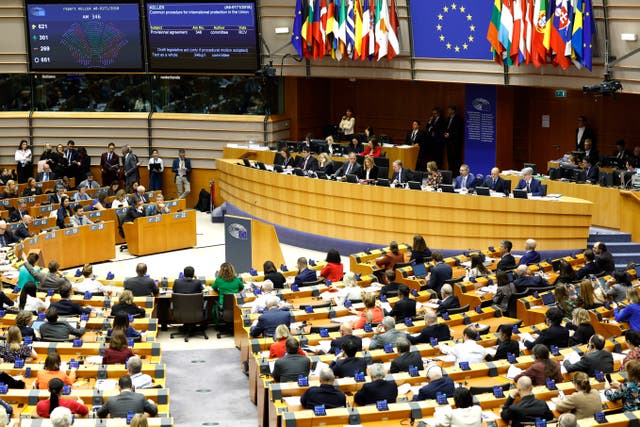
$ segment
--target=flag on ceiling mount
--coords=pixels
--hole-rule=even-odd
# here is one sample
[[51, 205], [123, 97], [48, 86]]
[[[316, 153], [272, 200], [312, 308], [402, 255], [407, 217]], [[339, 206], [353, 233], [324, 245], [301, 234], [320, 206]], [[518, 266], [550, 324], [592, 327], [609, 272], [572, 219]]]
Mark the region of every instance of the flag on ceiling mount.
[[303, 50], [302, 29], [303, 15], [302, 8], [302, 0], [297, 0], [296, 4], [295, 15], [293, 26], [293, 30], [291, 40], [291, 42], [299, 57], [303, 58], [304, 54]]
[[585, 67], [591, 71], [592, 69], [592, 50], [593, 36], [595, 32], [595, 27], [593, 15], [592, 0], [584, 0], [583, 27], [583, 62]]
[[498, 37], [498, 33], [500, 26], [502, 0], [494, 0], [494, 3], [492, 11], [491, 18], [487, 35], [487, 39], [491, 44], [494, 55], [494, 60], [500, 64], [502, 64], [502, 53], [504, 50], [504, 48], [500, 42]]
[[390, 4], [389, 17], [389, 31], [388, 35], [389, 45], [389, 50], [387, 55], [387, 59], [390, 60], [399, 54], [400, 49], [398, 35], [398, 19], [396, 7], [395, 0], [391, 0]]

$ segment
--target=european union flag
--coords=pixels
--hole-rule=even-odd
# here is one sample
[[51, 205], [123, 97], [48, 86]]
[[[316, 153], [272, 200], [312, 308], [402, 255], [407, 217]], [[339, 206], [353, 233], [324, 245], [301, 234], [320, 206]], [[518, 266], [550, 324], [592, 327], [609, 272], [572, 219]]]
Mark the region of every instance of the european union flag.
[[491, 17], [493, 3], [486, 0], [432, 0], [428, 1], [411, 1], [411, 10], [414, 53], [416, 57], [433, 58], [447, 58], [492, 60], [491, 46], [486, 37], [487, 32]]

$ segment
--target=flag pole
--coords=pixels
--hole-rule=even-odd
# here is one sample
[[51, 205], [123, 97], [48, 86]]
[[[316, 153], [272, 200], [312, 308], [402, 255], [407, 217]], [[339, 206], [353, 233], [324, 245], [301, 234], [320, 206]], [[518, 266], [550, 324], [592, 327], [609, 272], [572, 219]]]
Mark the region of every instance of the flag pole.
[[410, 76], [411, 80], [415, 80], [415, 63], [414, 48], [414, 44], [412, 26], [411, 2], [411, 0], [406, 0], [406, 5], [408, 12], [408, 16], [407, 23], [409, 36], [410, 46], [409, 45], [410, 51]]
[[509, 85], [509, 68], [507, 62], [508, 61], [503, 60], [503, 71], [504, 81], [504, 85], [507, 86]]

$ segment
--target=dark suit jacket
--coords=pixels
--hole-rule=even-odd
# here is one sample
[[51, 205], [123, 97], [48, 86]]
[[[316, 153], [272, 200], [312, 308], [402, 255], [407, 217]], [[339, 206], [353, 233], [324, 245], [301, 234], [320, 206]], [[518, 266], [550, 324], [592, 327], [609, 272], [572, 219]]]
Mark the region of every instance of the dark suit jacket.
[[392, 296], [396, 296], [398, 292], [398, 288], [400, 284], [396, 282], [392, 282], [388, 284], [383, 286], [380, 291], [380, 295]]
[[[175, 175], [174, 180], [175, 182], [175, 178], [178, 176], [180, 161], [179, 157], [175, 159], [173, 159], [172, 166], [172, 170]], [[189, 159], [185, 157], [184, 162], [186, 171], [186, 175], [185, 175], [188, 181], [190, 178], [190, 174], [192, 169], [190, 159]]]
[[306, 282], [312, 282], [317, 280], [317, 275], [315, 270], [312, 270], [308, 268], [303, 269], [305, 270], [300, 271], [298, 275], [295, 276], [294, 280], [294, 284], [298, 284], [296, 285], [301, 286]]
[[448, 140], [457, 144], [462, 144], [464, 136], [464, 125], [462, 119], [459, 115], [455, 114], [453, 118], [449, 117], [444, 118], [445, 124], [445, 132], [449, 133], [449, 137]]
[[119, 157], [115, 152], [112, 155], [110, 160], [108, 160], [108, 152], [101, 153], [100, 167], [101, 171], [102, 185], [109, 185], [118, 178], [119, 166]]
[[412, 139], [413, 129], [412, 129], [408, 131], [405, 139], [405, 143], [409, 145], [418, 144], [422, 145], [426, 143], [427, 139], [427, 134], [425, 130], [419, 129], [417, 130], [416, 135], [414, 139]]
[[420, 401], [428, 399], [435, 399], [438, 393], [444, 393], [448, 397], [453, 397], [455, 386], [453, 381], [447, 374], [441, 378], [437, 380], [431, 382], [425, 386], [420, 389], [418, 395], [413, 397], [413, 401]]
[[60, 204], [61, 200], [61, 196], [60, 198], [57, 193], [56, 193], [49, 195], [49, 203], [52, 204]]
[[62, 316], [75, 315], [79, 315], [92, 310], [88, 308], [83, 309], [78, 303], [67, 299], [62, 299], [50, 305], [54, 307], [58, 310], [58, 315]]
[[339, 359], [331, 364], [331, 367], [336, 377], [353, 377], [356, 372], [366, 372], [367, 366], [367, 362], [364, 358], [358, 357], [348, 357], [343, 359]]
[[506, 193], [507, 187], [506, 181], [502, 178], [498, 177], [495, 184], [493, 182], [493, 178], [490, 176], [488, 176], [485, 181], [485, 186], [489, 188], [494, 191], [502, 193]]
[[396, 383], [393, 381], [388, 381], [379, 379], [372, 382], [364, 384], [362, 388], [354, 395], [354, 401], [359, 405], [363, 405], [374, 404], [378, 401], [385, 400], [389, 403], [393, 403], [396, 402], [398, 391]]
[[519, 349], [519, 345], [518, 341], [509, 340], [499, 342], [496, 352], [495, 356], [487, 356], [485, 359], [489, 361], [494, 360], [498, 360], [507, 359], [507, 354], [510, 353], [514, 354], [517, 357], [520, 351]]
[[32, 236], [25, 224], [21, 223], [15, 228], [14, 235], [21, 240]]
[[410, 366], [414, 366], [418, 368], [418, 370], [423, 370], [423, 363], [421, 355], [418, 351], [409, 351], [401, 354], [392, 361], [390, 367], [390, 373], [408, 372]]
[[153, 296], [158, 294], [158, 288], [155, 283], [151, 278], [142, 276], [136, 276], [129, 278], [125, 279], [124, 284], [124, 288], [132, 291], [134, 297], [147, 296]]
[[280, 289], [284, 288], [284, 284], [286, 281], [285, 277], [281, 273], [277, 272], [270, 272], [272, 273], [267, 273], [265, 276], [265, 280], [271, 280], [273, 283], [275, 289]]
[[531, 251], [527, 251], [520, 259], [518, 263], [518, 265], [526, 265], [531, 264], [538, 263], [541, 261], [541, 257], [539, 253], [537, 251], [533, 250]]
[[584, 142], [587, 138], [592, 140], [592, 150], [595, 144], [595, 133], [592, 128], [588, 127], [585, 127], [584, 131], [581, 138], [579, 142], [577, 140], [578, 133], [580, 128], [576, 128], [574, 141], [576, 141], [576, 149], [579, 150], [584, 151]]
[[[349, 166], [349, 162], [347, 159], [342, 165], [336, 172], [335, 175], [337, 177], [341, 177], [346, 175], [346, 172]], [[358, 176], [360, 177], [362, 173], [362, 166], [356, 162], [352, 167], [350, 171], [349, 170], [349, 174], [353, 174]]]
[[291, 316], [289, 310], [279, 309], [271, 309], [261, 314], [256, 325], [250, 329], [250, 335], [253, 337], [257, 337], [261, 335], [266, 336], [273, 336], [277, 327], [282, 324], [285, 324], [288, 328], [290, 325], [290, 320]]
[[[476, 184], [476, 178], [474, 174], [470, 173], [469, 173], [467, 177], [466, 186], [467, 189], [470, 189], [475, 188]], [[456, 177], [455, 182], [455, 188], [458, 189], [462, 188], [462, 175], [461, 177], [460, 175]]]
[[399, 172], [394, 172], [392, 176], [391, 181], [392, 182], [398, 181], [402, 183], [407, 183], [407, 182], [412, 180], [413, 179], [413, 175], [410, 171], [410, 170], [406, 168], [402, 168]]
[[201, 293], [204, 285], [202, 281], [197, 279], [191, 278], [186, 278], [182, 279], [178, 279], [174, 280], [173, 292], [177, 293], [186, 294], [190, 294]]
[[578, 279], [582, 279], [592, 274], [597, 274], [601, 272], [602, 272], [602, 270], [600, 266], [594, 261], [595, 262], [589, 262], [587, 263], [576, 272], [576, 278]]
[[[36, 179], [39, 183], [40, 182], [44, 181], [44, 177], [45, 173], [43, 172], [39, 172]], [[49, 171], [48, 176], [49, 174], [48, 179], [49, 181], [54, 180], [56, 177], [55, 173]]]
[[134, 304], [119, 303], [111, 306], [111, 315], [114, 316], [119, 312], [123, 312], [129, 315], [129, 314], [135, 317], [144, 317], [145, 313], [144, 309]]
[[[599, 168], [596, 166], [592, 166], [585, 170], [585, 173], [586, 181], [592, 184], [594, 184], [598, 183], [599, 177]], [[597, 161], [592, 160], [593, 164]]]
[[540, 276], [523, 276], [515, 279], [513, 282], [516, 287], [517, 293], [523, 292], [526, 288], [530, 288], [541, 287], [549, 286], [549, 283], [545, 279]]
[[16, 222], [21, 221], [23, 216], [29, 214], [29, 212], [27, 211], [23, 211], [21, 212], [17, 209], [13, 209], [10, 213], [9, 218], [9, 222]]
[[132, 222], [136, 219], [145, 216], [144, 208], [142, 212], [138, 211], [135, 206], [130, 206], [127, 210], [123, 220], [123, 222]]
[[457, 296], [449, 296], [440, 303], [437, 310], [437, 314], [440, 315], [450, 309], [457, 308], [461, 307], [460, 306], [459, 300]]
[[310, 154], [307, 160], [306, 158], [306, 167], [305, 164], [305, 158], [299, 156], [299, 160], [297, 165], [296, 166], [304, 170], [316, 171], [318, 168], [318, 163], [316, 158], [311, 155]]
[[566, 324], [567, 329], [574, 330], [574, 334], [569, 338], [569, 346], [587, 344], [591, 336], [595, 334], [595, 330], [593, 326], [589, 323], [582, 324], [577, 327], [571, 323]]
[[497, 265], [497, 270], [504, 271], [513, 269], [516, 266], [515, 259], [510, 253], [506, 253], [500, 260]]
[[[375, 165], [374, 165], [369, 172], [369, 180], [375, 180], [378, 178], [378, 174], [379, 170], [377, 166]], [[361, 170], [361, 179], [367, 179], [366, 175], [366, 171], [363, 167]], [[388, 178], [386, 177], [380, 177], [383, 178]]]
[[299, 376], [308, 376], [310, 371], [310, 360], [305, 356], [297, 354], [284, 354], [286, 355], [276, 361], [271, 375], [276, 382], [286, 382], [297, 381]]
[[578, 371], [585, 372], [591, 377], [595, 376], [595, 371], [601, 371], [605, 373], [609, 373], [613, 372], [613, 358], [611, 352], [604, 350], [598, 350], [585, 354], [579, 361], [572, 365], [568, 360], [563, 361], [564, 366], [568, 373]]
[[[530, 191], [533, 196], [542, 196], [543, 189], [542, 188], [542, 184], [537, 179], [533, 178], [532, 178], [530, 182], [529, 187]], [[520, 179], [520, 180], [515, 188], [516, 189], [522, 190], [523, 189], [527, 189], [527, 184], [525, 180], [524, 179]]]
[[138, 159], [136, 155], [132, 153], [130, 153], [122, 158], [125, 181], [128, 183], [131, 183], [139, 180], [139, 173], [137, 163], [138, 163]]
[[436, 324], [429, 326], [425, 327], [418, 336], [414, 337], [410, 335], [406, 335], [412, 344], [425, 343], [430, 343], [430, 338], [436, 338], [439, 342], [444, 341], [451, 339], [450, 332], [448, 325], [443, 323], [441, 324]]
[[445, 281], [452, 278], [452, 268], [447, 264], [440, 262], [431, 269], [431, 274], [428, 283], [428, 287], [432, 289], [439, 294], [442, 287]]
[[322, 384], [318, 386], [311, 387], [303, 393], [300, 399], [302, 406], [307, 409], [314, 409], [315, 406], [323, 405], [327, 408], [337, 408], [346, 406], [346, 397], [344, 393], [332, 385]]
[[318, 165], [317, 171], [319, 172], [323, 172], [327, 175], [332, 175], [335, 171], [335, 165], [333, 161], [329, 161], [328, 163], [323, 166], [322, 167]]
[[505, 421], [511, 421], [511, 427], [521, 427], [522, 422], [531, 421], [535, 421], [536, 418], [543, 418], [547, 420], [550, 420], [554, 418], [553, 414], [549, 409], [545, 401], [535, 399], [534, 395], [529, 395], [522, 398], [518, 404], [514, 404], [514, 399], [509, 396], [501, 412], [501, 418]]
[[337, 349], [341, 349], [342, 343], [346, 340], [353, 340], [356, 345], [356, 352], [362, 351], [362, 339], [355, 335], [346, 335], [335, 339], [331, 341], [329, 353], [335, 354]]
[[152, 403], [145, 399], [144, 395], [127, 390], [123, 390], [119, 395], [109, 398], [106, 403], [97, 412], [97, 416], [101, 418], [105, 418], [109, 415], [113, 418], [126, 418], [128, 412], [141, 413], [148, 413], [152, 416], [157, 416], [157, 407]]
[[406, 317], [412, 318], [416, 316], [416, 301], [410, 298], [404, 298], [397, 301], [394, 305], [392, 309], [387, 315], [393, 317], [398, 321], [403, 321]]
[[602, 271], [611, 272], [615, 270], [615, 263], [613, 257], [611, 253], [607, 251], [601, 254], [596, 255], [596, 262]]
[[536, 340], [532, 342], [530, 341], [525, 341], [525, 345], [528, 349], [532, 349], [536, 344], [543, 344], [547, 346], [554, 345], [561, 348], [568, 346], [569, 332], [567, 329], [561, 326], [557, 325], [558, 326], [551, 326], [541, 332]]

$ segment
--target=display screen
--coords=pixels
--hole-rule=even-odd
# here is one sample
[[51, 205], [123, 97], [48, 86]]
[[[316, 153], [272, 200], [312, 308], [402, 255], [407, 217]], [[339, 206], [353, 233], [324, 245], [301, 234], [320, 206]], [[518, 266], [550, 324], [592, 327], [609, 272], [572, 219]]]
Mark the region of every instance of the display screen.
[[41, 0], [27, 2], [27, 18], [31, 71], [85, 71], [102, 70], [143, 71], [143, 62], [139, 2], [123, 2], [98, 1], [77, 3], [66, 2], [45, 2]]
[[254, 73], [258, 67], [257, 35], [255, 2], [239, 0], [233, 1], [159, 1], [146, 1], [147, 52], [150, 71], [234, 72], [247, 72]]

